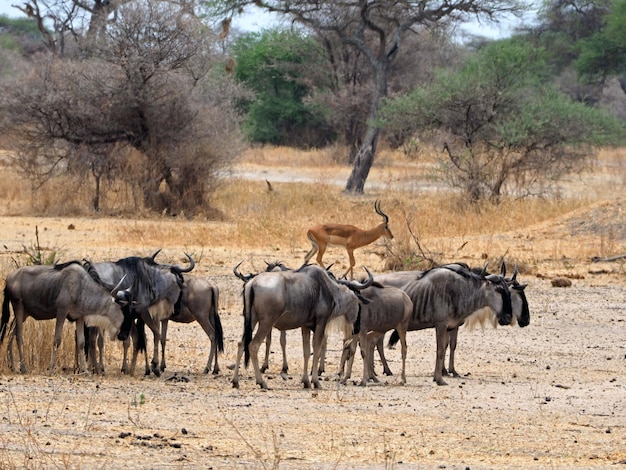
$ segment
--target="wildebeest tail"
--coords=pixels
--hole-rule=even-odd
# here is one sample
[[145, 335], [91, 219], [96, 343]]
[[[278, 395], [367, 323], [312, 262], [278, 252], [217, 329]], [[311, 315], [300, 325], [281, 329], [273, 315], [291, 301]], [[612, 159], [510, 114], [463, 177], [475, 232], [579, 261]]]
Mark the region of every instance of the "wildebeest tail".
[[361, 315], [361, 304], [359, 304], [358, 307], [358, 313], [357, 318], [354, 324], [353, 325], [353, 334], [355, 335], [360, 333]]
[[218, 312], [219, 304], [219, 290], [216, 288], [212, 288], [212, 303], [213, 301], [212, 309], [215, 314], [211, 316], [213, 320], [217, 344], [218, 352], [224, 352], [224, 345], [223, 341], [224, 339], [224, 335], [220, 317]]
[[145, 323], [141, 317], [139, 317], [136, 322], [137, 330], [137, 351], [146, 353], [146, 342], [145, 327]]
[[220, 352], [224, 352], [224, 335], [220, 317], [216, 312], [215, 317], [214, 324], [216, 336], [217, 346], [218, 351]]
[[388, 342], [388, 347], [392, 347], [396, 345], [400, 338], [397, 330], [394, 330], [391, 335]]
[[0, 344], [3, 340], [6, 332], [9, 319], [10, 315], [9, 302], [10, 302], [8, 286], [5, 285], [4, 292], [4, 298], [2, 308], [2, 315], [0, 325]]
[[251, 309], [253, 304], [254, 296], [254, 291], [253, 287], [248, 288], [249, 295], [249, 299], [244, 293], [244, 359], [244, 363], [245, 367], [248, 367], [250, 359], [249, 345], [252, 339], [252, 330], [251, 313]]

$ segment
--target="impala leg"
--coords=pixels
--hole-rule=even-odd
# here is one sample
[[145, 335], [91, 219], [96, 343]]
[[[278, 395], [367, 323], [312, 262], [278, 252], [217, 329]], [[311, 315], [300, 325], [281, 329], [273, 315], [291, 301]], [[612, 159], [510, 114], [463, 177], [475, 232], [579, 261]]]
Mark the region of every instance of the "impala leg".
[[[308, 364], [311, 353], [311, 341], [310, 337], [311, 331], [309, 328], [303, 327], [301, 329], [302, 336], [303, 350], [303, 370], [302, 381], [304, 388], [311, 388], [311, 384], [309, 379], [308, 368]], [[315, 367], [315, 362], [312, 366]], [[315, 340], [315, 334], [314, 336], [314, 342]]]
[[328, 245], [323, 244], [319, 244], [318, 247], [317, 255], [316, 259], [318, 264], [319, 265], [324, 268], [323, 260], [323, 256], [325, 253], [327, 246]]
[[353, 249], [347, 248], [347, 250], [349, 257], [349, 267], [342, 277], [346, 277], [346, 279], [349, 272], [350, 274], [350, 279], [353, 279], [353, 269], [355, 265], [355, 261]]

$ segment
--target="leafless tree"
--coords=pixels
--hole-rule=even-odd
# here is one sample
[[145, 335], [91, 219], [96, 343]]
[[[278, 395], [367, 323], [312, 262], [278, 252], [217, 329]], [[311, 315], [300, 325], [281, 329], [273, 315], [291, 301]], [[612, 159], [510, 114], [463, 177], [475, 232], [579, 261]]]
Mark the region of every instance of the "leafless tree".
[[[22, 142], [17, 159], [21, 167], [38, 186], [60, 171], [93, 175], [97, 187], [101, 177], [129, 178], [135, 187], [141, 188], [143, 203], [148, 209], [177, 213], [182, 210], [188, 213], [203, 208], [217, 168], [229, 162], [238, 150], [238, 119], [231, 104], [238, 91], [223, 67], [222, 58], [213, 53], [214, 38], [197, 18], [179, 6], [157, 1], [123, 4], [117, 11], [116, 21], [109, 23], [96, 43], [89, 42], [89, 56], [73, 58], [50, 57], [40, 59], [28, 75], [19, 79], [1, 103], [9, 117], [7, 130]], [[141, 165], [136, 165], [119, 159], [124, 146], [139, 150]], [[98, 194], [94, 198], [94, 207], [98, 206]]]

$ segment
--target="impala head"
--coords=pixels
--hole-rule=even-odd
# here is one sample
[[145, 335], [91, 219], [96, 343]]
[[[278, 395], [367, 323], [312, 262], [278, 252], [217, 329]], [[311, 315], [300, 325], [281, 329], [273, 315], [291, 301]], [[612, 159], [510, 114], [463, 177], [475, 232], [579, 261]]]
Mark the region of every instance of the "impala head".
[[376, 200], [378, 201], [375, 201], [375, 209], [378, 214], [383, 218], [384, 226], [384, 232], [383, 236], [384, 236], [389, 239], [393, 239], [394, 237], [388, 226], [389, 218], [381, 209], [380, 206], [380, 200]]

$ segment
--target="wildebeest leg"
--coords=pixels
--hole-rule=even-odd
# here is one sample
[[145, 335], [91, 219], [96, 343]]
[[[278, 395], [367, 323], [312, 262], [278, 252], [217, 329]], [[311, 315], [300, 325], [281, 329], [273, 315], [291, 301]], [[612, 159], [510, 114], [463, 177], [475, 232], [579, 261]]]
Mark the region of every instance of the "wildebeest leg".
[[208, 337], [211, 343], [209, 357], [204, 372], [206, 375], [211, 369], [211, 367], [214, 359], [215, 365], [213, 369], [213, 374], [218, 374], [220, 371], [218, 363], [218, 357], [217, 334], [215, 328], [211, 323], [210, 319], [205, 315], [203, 316], [197, 316], [196, 320], [200, 325]]
[[87, 373], [87, 367], [85, 355], [85, 328], [84, 319], [80, 318], [76, 320], [76, 355], [78, 362], [78, 371], [81, 373]]
[[[58, 348], [60, 347], [62, 339], [63, 328], [65, 320], [65, 314], [59, 314], [56, 319], [54, 340], [53, 345], [52, 354], [49, 367], [49, 372], [54, 372], [56, 369], [56, 360]], [[84, 336], [83, 338], [83, 348], [84, 346]], [[84, 354], [83, 359], [84, 361]]]
[[406, 370], [405, 368], [406, 364], [407, 350], [406, 335], [407, 331], [403, 328], [397, 328], [398, 333], [400, 338], [401, 346], [402, 365], [401, 382], [403, 385], [406, 384]]
[[[303, 370], [302, 381], [304, 388], [311, 388], [311, 384], [309, 379], [308, 368], [308, 364], [311, 353], [311, 330], [306, 327], [302, 327], [301, 330], [302, 334], [303, 354]], [[315, 336], [314, 339], [315, 342]]]
[[166, 367], [165, 352], [166, 340], [168, 324], [168, 319], [162, 319], [161, 322], [161, 335], [160, 339], [161, 345], [161, 355], [160, 372], [164, 372]]
[[238, 344], [238, 350], [236, 362], [233, 374], [233, 377], [232, 382], [233, 388], [239, 388], [239, 367], [244, 351], [244, 340], [242, 339]]
[[[326, 322], [320, 322], [317, 323], [313, 338], [313, 352], [312, 375], [311, 382], [315, 388], [321, 388], [318, 372], [325, 334]], [[305, 373], [308, 371], [306, 362], [305, 364]], [[305, 354], [305, 360], [307, 360]]]
[[[145, 375], [150, 375], [150, 372], [152, 372], [158, 377], [160, 376], [161, 372], [158, 365], [159, 348], [159, 344], [161, 340], [160, 327], [160, 322], [154, 319], [148, 311], [143, 312], [139, 312], [145, 324], [149, 327], [153, 334], [153, 353], [150, 367], [146, 366], [146, 370]], [[146, 364], [147, 362], [147, 349], [146, 351]]]
[[436, 356], [436, 363], [434, 375], [434, 381], [439, 385], [447, 385], [447, 383], [443, 380], [442, 375], [442, 371], [444, 363], [447, 338], [447, 330], [445, 325], [436, 325], [435, 329], [436, 333], [436, 345], [437, 349]]
[[23, 345], [23, 333], [24, 311], [23, 306], [20, 302], [18, 305], [14, 305], [14, 317], [15, 327], [13, 331], [13, 335], [9, 344], [9, 348], [12, 349], [12, 339], [16, 338], [17, 345], [18, 349], [18, 355], [21, 373], [27, 373], [28, 369], [24, 360]]
[[271, 330], [272, 326], [270, 325], [268, 329], [264, 324], [259, 324], [257, 331], [250, 343], [248, 347], [250, 356], [254, 370], [256, 381], [259, 386], [264, 389], [268, 389], [267, 385], [263, 379], [260, 369], [259, 365], [258, 354], [259, 349], [262, 342], [267, 336], [268, 332]]
[[327, 335], [325, 335], [323, 341], [322, 346], [322, 350], [320, 358], [320, 364], [318, 368], [318, 375], [322, 375], [325, 371], [325, 361], [327, 349]]
[[353, 361], [356, 350], [356, 346], [358, 341], [358, 335], [354, 335], [350, 340], [344, 341], [344, 343], [340, 365], [339, 370], [340, 383], [345, 385], [347, 381], [351, 376]]
[[260, 369], [262, 373], [265, 373], [266, 371], [269, 367], [269, 358], [270, 354], [271, 342], [272, 330], [270, 330], [265, 339], [265, 354], [264, 361]]
[[[379, 354], [379, 356], [383, 366], [383, 373], [388, 376], [392, 376], [393, 374], [389, 367], [384, 354], [384, 335], [381, 336], [376, 343], [376, 348]], [[373, 356], [372, 358], [372, 367], [373, 365]]]
[[[365, 387], [369, 381], [370, 375], [370, 368], [371, 356], [370, 354], [371, 350], [369, 342], [371, 337], [368, 334], [363, 328], [359, 334], [359, 340], [363, 363], [363, 372], [362, 379], [359, 386]], [[354, 356], [353, 352], [351, 360]]]
[[[96, 365], [95, 364], [95, 369], [97, 374], [104, 374], [104, 337], [102, 333], [97, 328], [97, 337], [98, 355], [99, 359]], [[94, 356], [95, 359], [95, 353]]]
[[280, 342], [282, 353], [282, 366], [281, 373], [284, 379], [286, 379], [286, 375], [288, 371], [288, 364], [286, 350], [286, 337], [287, 333], [284, 330], [280, 332]]
[[[460, 377], [460, 376], [455, 369], [454, 360], [455, 348], [456, 350], [458, 335], [458, 327], [448, 331], [448, 335], [449, 355], [449, 364], [448, 373], [455, 377]], [[443, 370], [445, 371], [445, 361]]]

